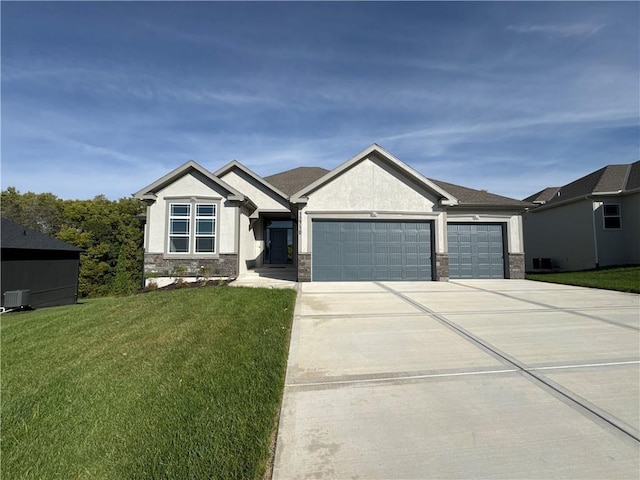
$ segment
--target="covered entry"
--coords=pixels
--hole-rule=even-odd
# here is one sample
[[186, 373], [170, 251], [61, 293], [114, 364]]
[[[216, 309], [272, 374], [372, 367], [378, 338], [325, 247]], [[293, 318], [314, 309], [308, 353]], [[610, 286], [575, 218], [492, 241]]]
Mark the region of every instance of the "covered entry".
[[448, 231], [449, 271], [450, 278], [504, 278], [504, 255], [503, 224], [450, 223], [447, 227]]
[[333, 220], [313, 220], [312, 225], [312, 281], [417, 280], [432, 280], [432, 245], [431, 222], [421, 221], [409, 222], [405, 221]]

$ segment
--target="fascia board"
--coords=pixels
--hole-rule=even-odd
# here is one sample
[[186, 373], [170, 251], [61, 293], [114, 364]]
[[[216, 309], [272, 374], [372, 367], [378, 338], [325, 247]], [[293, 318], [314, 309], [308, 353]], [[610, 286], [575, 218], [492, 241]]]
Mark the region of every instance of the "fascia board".
[[352, 157], [348, 160], [317, 180], [291, 196], [292, 203], [304, 203], [300, 200], [307, 197], [310, 192], [327, 183], [372, 153], [377, 152], [397, 168], [419, 183], [443, 197], [445, 201], [451, 203], [441, 203], [444, 205], [454, 205], [458, 203], [458, 199], [445, 191], [389, 152], [375, 143]]
[[228, 198], [231, 200], [244, 200], [244, 195], [217, 177], [193, 160], [188, 161], [154, 182], [135, 193], [133, 197], [140, 198], [154, 194], [165, 186], [171, 183], [183, 175], [191, 169], [195, 170], [213, 182], [227, 191], [231, 194]]
[[235, 168], [239, 169], [251, 178], [257, 182], [261, 184], [281, 197], [285, 200], [289, 199], [288, 195], [287, 195], [272, 185], [247, 167], [242, 164], [236, 160], [233, 160], [226, 165], [214, 172], [214, 176], [221, 177]]

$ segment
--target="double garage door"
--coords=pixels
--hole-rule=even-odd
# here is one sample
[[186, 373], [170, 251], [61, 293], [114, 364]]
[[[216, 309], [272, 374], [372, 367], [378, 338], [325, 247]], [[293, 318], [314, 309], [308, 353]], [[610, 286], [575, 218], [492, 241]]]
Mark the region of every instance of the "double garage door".
[[383, 280], [432, 280], [431, 258], [432, 254], [431, 222], [363, 221], [355, 220], [349, 221], [314, 220], [312, 224], [312, 281], [360, 281]]
[[[424, 280], [433, 280], [432, 260], [432, 222], [369, 221], [353, 220], [349, 221], [315, 220], [312, 224], [312, 281]], [[449, 278], [504, 278], [504, 251], [503, 228], [501, 224], [452, 223], [447, 226], [449, 257]]]

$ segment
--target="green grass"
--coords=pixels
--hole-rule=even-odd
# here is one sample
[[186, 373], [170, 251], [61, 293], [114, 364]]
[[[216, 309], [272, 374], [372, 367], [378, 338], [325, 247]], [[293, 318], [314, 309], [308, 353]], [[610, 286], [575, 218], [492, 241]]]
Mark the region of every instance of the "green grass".
[[1, 477], [8, 479], [103, 478], [118, 479], [157, 478], [186, 479], [233, 478], [254, 479], [263, 477], [267, 465], [280, 407], [295, 294], [293, 290], [233, 288], [201, 288], [149, 293], [130, 297], [94, 299], [80, 305], [1, 315], [1, 408], [2, 412]]
[[640, 266], [628, 266], [626, 267], [615, 267], [573, 272], [556, 273], [534, 274], [527, 274], [526, 278], [532, 280], [580, 286], [590, 287], [627, 292], [640, 293]]

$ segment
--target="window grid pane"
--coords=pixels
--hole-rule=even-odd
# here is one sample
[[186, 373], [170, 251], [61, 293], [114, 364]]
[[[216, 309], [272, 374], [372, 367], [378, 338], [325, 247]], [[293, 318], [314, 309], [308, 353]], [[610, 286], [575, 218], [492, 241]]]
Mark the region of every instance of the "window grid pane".
[[216, 214], [216, 204], [197, 204], [196, 207], [195, 253], [215, 253]]
[[[169, 228], [169, 253], [215, 253], [216, 247], [215, 243], [216, 237], [217, 204], [208, 203], [194, 204], [184, 203], [170, 203]], [[195, 228], [191, 230], [191, 222], [195, 221]]]
[[617, 204], [604, 204], [603, 207], [603, 221], [605, 229], [621, 229], [621, 223], [620, 206]]

